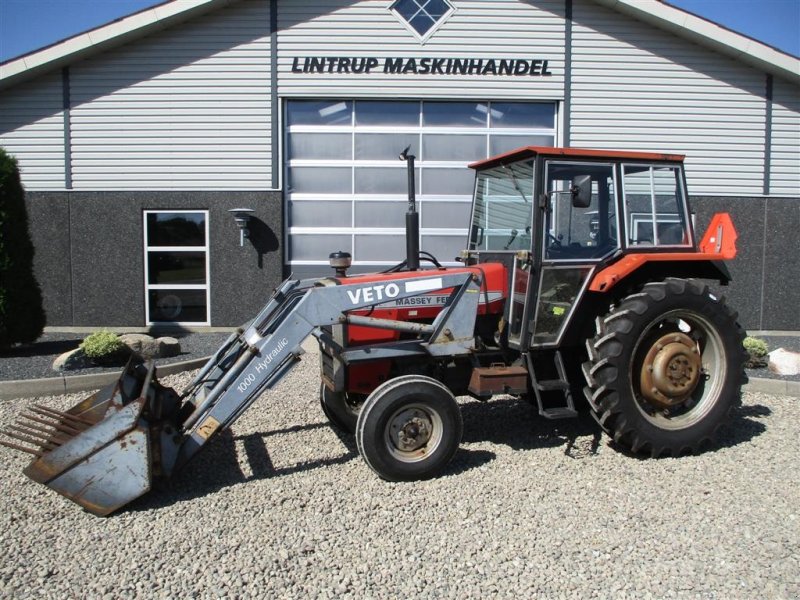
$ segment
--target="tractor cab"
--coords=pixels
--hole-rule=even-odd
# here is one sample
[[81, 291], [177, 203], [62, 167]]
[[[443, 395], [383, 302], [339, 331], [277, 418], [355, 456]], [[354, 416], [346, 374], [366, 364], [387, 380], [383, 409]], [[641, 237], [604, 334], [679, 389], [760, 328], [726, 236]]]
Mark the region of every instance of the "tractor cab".
[[523, 251], [538, 253], [545, 260], [599, 261], [620, 249], [631, 246], [674, 247], [692, 248], [694, 244], [687, 207], [682, 155], [526, 147], [470, 165], [477, 173], [468, 252], [476, 256]]
[[464, 258], [469, 263], [502, 262], [509, 269], [511, 296], [507, 313], [509, 346], [517, 349], [558, 346], [567, 331], [576, 302], [596, 274], [628, 253], [694, 252], [695, 244], [687, 205], [683, 168], [683, 156], [645, 153], [527, 147], [471, 165], [478, 172], [468, 247]]

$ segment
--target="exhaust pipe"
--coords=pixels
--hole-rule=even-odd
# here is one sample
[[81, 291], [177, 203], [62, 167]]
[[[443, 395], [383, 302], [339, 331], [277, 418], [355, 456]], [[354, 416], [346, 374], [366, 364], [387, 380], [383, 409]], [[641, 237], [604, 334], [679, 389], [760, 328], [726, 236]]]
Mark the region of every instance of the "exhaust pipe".
[[400, 155], [399, 159], [407, 162], [408, 176], [408, 211], [405, 216], [406, 226], [406, 263], [408, 271], [414, 271], [419, 270], [419, 214], [416, 210], [415, 183], [415, 155], [409, 154], [410, 146], [404, 149]]

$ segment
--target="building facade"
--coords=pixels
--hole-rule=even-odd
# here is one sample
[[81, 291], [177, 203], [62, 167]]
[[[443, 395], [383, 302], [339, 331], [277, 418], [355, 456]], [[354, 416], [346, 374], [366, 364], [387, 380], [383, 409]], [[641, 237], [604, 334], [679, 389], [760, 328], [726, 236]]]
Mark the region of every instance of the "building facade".
[[[355, 271], [383, 269], [404, 257], [405, 164], [396, 157], [407, 146], [416, 157], [422, 247], [449, 265], [466, 242], [473, 174], [465, 164], [518, 146], [539, 145], [685, 153], [688, 184], [699, 231], [715, 211], [730, 211], [739, 231], [739, 255], [732, 266], [734, 281], [726, 292], [748, 329], [800, 330], [800, 264], [795, 236], [800, 227], [800, 60], [655, 0], [366, 0], [180, 0], [169, 2], [0, 65], [0, 144], [18, 158], [22, 171], [49, 326], [238, 325], [252, 317], [283, 277], [329, 274], [328, 254], [339, 249], [352, 253]], [[253, 208], [248, 239], [241, 239], [231, 209]]]

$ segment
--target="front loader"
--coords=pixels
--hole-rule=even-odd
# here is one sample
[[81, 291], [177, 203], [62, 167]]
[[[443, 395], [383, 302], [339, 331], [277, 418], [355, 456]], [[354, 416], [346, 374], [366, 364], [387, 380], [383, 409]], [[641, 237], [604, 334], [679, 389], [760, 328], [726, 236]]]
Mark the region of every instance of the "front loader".
[[471, 165], [477, 174], [468, 245], [458, 258], [462, 266], [444, 268], [436, 258], [419, 250], [413, 156], [402, 153], [409, 166], [409, 211], [407, 217], [407, 256], [403, 262], [381, 273], [349, 276], [350, 256], [342, 251], [330, 255], [335, 275], [311, 280], [285, 280], [251, 322], [233, 333], [181, 394], [158, 383], [154, 366], [130, 363], [117, 382], [64, 412], [37, 404], [5, 433], [5, 445], [34, 455], [24, 473], [98, 515], [108, 515], [150, 490], [154, 477], [169, 477], [190, 460], [211, 438], [229, 427], [265, 391], [277, 385], [303, 354], [301, 343], [311, 334], [319, 341], [321, 361], [320, 403], [331, 424], [354, 435], [360, 455], [377, 475], [391, 481], [416, 480], [439, 474], [459, 447], [463, 422], [455, 396], [469, 395], [482, 401], [506, 393], [527, 399], [545, 419], [571, 418], [584, 405], [619, 447], [656, 456], [698, 451], [715, 433], [739, 398], [743, 375], [743, 334], [734, 314], [700, 279], [729, 283], [730, 277], [723, 261], [734, 258], [736, 232], [727, 214], [715, 215], [701, 241], [696, 241], [687, 200], [682, 155], [527, 147]]

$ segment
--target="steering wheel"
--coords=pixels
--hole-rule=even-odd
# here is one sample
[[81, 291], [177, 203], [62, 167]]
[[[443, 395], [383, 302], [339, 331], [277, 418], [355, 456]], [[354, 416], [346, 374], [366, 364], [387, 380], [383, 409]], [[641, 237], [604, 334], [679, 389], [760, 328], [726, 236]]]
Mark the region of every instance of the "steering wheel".
[[560, 248], [562, 245], [561, 241], [555, 236], [547, 231], [546, 238], [548, 242], [548, 247], [555, 247]]

